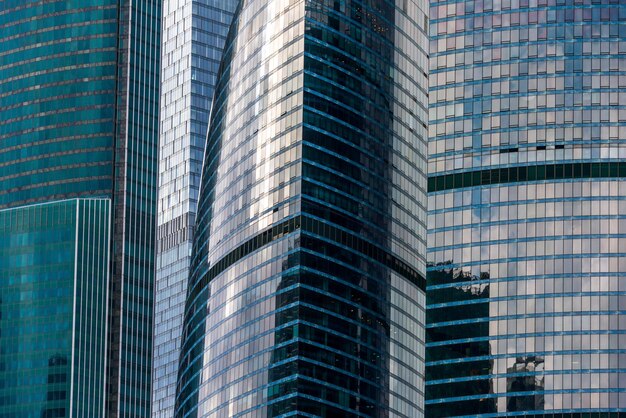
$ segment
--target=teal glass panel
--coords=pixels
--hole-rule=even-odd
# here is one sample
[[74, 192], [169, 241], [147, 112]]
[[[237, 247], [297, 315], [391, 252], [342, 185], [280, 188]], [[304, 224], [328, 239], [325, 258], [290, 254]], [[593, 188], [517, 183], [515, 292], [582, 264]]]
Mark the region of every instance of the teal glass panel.
[[107, 340], [108, 288], [110, 277], [111, 201], [107, 199], [78, 200], [76, 239], [75, 304], [74, 333], [74, 351], [72, 362], [74, 366], [73, 379], [73, 390], [72, 417], [85, 418], [105, 415], [106, 388], [105, 383]]
[[113, 230], [114, 238], [114, 272], [112, 276], [110, 303], [110, 347], [107, 401], [109, 417], [146, 417], [150, 416], [151, 400], [152, 340], [155, 257], [158, 167], [158, 132], [161, 14], [161, 0], [125, 1], [120, 1], [119, 50], [118, 62], [122, 68], [118, 74], [124, 81], [118, 82], [117, 97], [116, 139], [113, 200], [115, 201]]
[[0, 211], [0, 297], [0, 417], [69, 417], [71, 407], [74, 417], [89, 417], [101, 415], [104, 410], [103, 380], [106, 350], [106, 306], [107, 280], [109, 273], [110, 199], [80, 199], [33, 205]]
[[[159, 68], [161, 19], [161, 0], [74, 0], [24, 1], [6, 0], [0, 2], [0, 160], [0, 209], [14, 209], [40, 203], [80, 198], [106, 198], [111, 200], [110, 226], [90, 224], [87, 233], [101, 231], [109, 242], [85, 249], [86, 264], [105, 247], [114, 251], [106, 265], [111, 269], [110, 276], [95, 275], [90, 269], [84, 272], [93, 280], [108, 280], [109, 300], [101, 314], [106, 316], [98, 326], [106, 326], [107, 354], [96, 367], [106, 364], [106, 373], [95, 371], [88, 379], [99, 379], [80, 397], [73, 392], [72, 409], [91, 416], [100, 409], [101, 395], [95, 400], [92, 395], [106, 393], [107, 415], [111, 417], [146, 417], [150, 415], [152, 319], [157, 168]], [[107, 296], [100, 284], [93, 283], [81, 290], [77, 288], [76, 309], [81, 309], [81, 291], [89, 300]], [[72, 329], [81, 336], [83, 332], [100, 336], [91, 323], [75, 322]], [[82, 358], [76, 353], [79, 362], [95, 361], [91, 356]], [[85, 343], [75, 340], [75, 348]], [[94, 345], [105, 343], [89, 340]]]
[[428, 233], [426, 381], [425, 388], [427, 417], [509, 416], [558, 417], [626, 417], [626, 333], [626, 251], [626, 153], [626, 80], [623, 56], [626, 49], [626, 3], [618, 0], [431, 0], [431, 42]]
[[290, 2], [254, 0], [240, 3], [228, 36], [216, 87], [207, 142], [185, 310], [176, 410], [176, 417], [320, 416], [339, 417], [418, 417], [423, 415], [425, 246], [427, 75], [426, 3], [412, 2], [302, 0]]
[[0, 31], [0, 184], [0, 208], [12, 207], [46, 201], [89, 196], [111, 196], [113, 181], [113, 156], [118, 40], [118, 2], [113, 0], [64, 1], [56, 0], [47, 2], [3, 2], [1, 6]]

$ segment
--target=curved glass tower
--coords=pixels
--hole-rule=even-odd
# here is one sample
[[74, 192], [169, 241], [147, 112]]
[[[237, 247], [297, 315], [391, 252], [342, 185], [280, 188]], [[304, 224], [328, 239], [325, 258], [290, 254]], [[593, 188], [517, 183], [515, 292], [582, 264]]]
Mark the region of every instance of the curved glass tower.
[[160, 1], [92, 0], [0, 0], [0, 417], [148, 417], [150, 409], [150, 380], [157, 164], [160, 13]]
[[239, 4], [226, 44], [213, 104], [199, 200], [197, 224], [185, 315], [176, 407], [177, 417], [304, 416], [422, 416], [423, 404], [425, 225], [426, 160], [427, 4], [423, 2], [274, 0], [250, 0]]
[[626, 6], [623, 2], [591, 0], [547, 0], [471, 1], [431, 1], [431, 93], [429, 158], [429, 225], [426, 393], [426, 409], [428, 416], [511, 416], [516, 415], [579, 416], [570, 414], [626, 412], [626, 257], [625, 248], [626, 218], [626, 61]]

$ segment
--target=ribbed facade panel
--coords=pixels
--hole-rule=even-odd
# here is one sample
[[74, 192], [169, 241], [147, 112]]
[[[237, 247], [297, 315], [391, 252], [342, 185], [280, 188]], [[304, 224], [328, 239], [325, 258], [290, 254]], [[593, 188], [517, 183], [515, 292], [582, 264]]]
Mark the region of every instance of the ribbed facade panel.
[[155, 272], [155, 259], [158, 180], [159, 94], [161, 15], [162, 0], [149, 0], [135, 1], [125, 0], [120, 2], [119, 15], [118, 42], [116, 116], [114, 167], [113, 275], [110, 285], [109, 366], [107, 401], [109, 418], [150, 417], [152, 393], [152, 360]]

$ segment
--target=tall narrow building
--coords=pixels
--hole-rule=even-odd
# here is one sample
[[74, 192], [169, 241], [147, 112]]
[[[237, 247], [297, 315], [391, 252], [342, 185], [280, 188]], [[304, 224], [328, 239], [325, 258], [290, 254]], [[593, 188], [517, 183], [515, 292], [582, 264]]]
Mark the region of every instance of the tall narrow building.
[[0, 417], [150, 417], [150, 389], [156, 211], [160, 21], [161, 2], [157, 0], [126, 1], [112, 0], [1, 0], [0, 5]]
[[468, 416], [617, 416], [626, 412], [626, 326], [626, 65], [626, 6], [622, 0], [457, 0], [431, 2], [431, 62], [429, 178], [429, 233], [427, 311], [426, 413], [431, 417]]
[[227, 38], [214, 99], [204, 163], [189, 284], [187, 293], [176, 405], [176, 417], [310, 416], [381, 416], [416, 417], [423, 415], [424, 332], [427, 74], [427, 2], [421, 1], [248, 0], [240, 3]]
[[153, 399], [152, 414], [154, 418], [169, 418], [173, 416], [183, 316], [203, 155], [212, 98], [224, 43], [237, 0], [164, 0], [163, 5], [163, 29], [161, 70], [162, 82], [161, 90], [160, 155], [155, 305], [153, 375]]

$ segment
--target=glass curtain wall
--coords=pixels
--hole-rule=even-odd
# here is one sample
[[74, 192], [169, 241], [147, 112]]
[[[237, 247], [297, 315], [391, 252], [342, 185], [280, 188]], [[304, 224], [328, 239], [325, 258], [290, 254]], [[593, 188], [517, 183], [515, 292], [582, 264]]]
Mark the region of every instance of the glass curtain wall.
[[185, 312], [176, 412], [177, 417], [310, 416], [388, 416], [417, 417], [423, 414], [424, 309], [427, 76], [426, 2], [254, 0], [241, 3], [227, 39], [211, 116], [198, 209], [197, 226]]
[[173, 417], [184, 306], [188, 279], [198, 194], [210, 109], [224, 42], [237, 0], [165, 0], [163, 4], [163, 25], [161, 102], [158, 212], [153, 362], [153, 418], [169, 418]]
[[[150, 413], [155, 231], [161, 0], [89, 0], [0, 0], [0, 208], [6, 221], [2, 243], [12, 245], [1, 258], [0, 298], [8, 313], [2, 313], [2, 344], [9, 344], [12, 362], [4, 363], [9, 369], [0, 369], [0, 387], [7, 390], [0, 399], [3, 416], [21, 416], [23, 410], [35, 414], [42, 396], [53, 404], [41, 417], [101, 416], [100, 402], [105, 402], [108, 417], [148, 417]], [[107, 333], [105, 347], [94, 341], [90, 358], [83, 359], [77, 347], [91, 344], [87, 332], [99, 339], [101, 330]], [[93, 316], [80, 310], [80, 296], [83, 291], [93, 296]], [[97, 215], [80, 213], [92, 202], [109, 205]], [[32, 362], [29, 349], [39, 347], [44, 360]], [[88, 237], [77, 241], [71, 233], [72, 227], [85, 230]], [[107, 290], [106, 310], [98, 310], [102, 290], [102, 284]], [[48, 214], [43, 208], [68, 212], [64, 216]], [[95, 394], [92, 399], [76, 393], [77, 388]], [[91, 373], [87, 363], [94, 364], [93, 374], [77, 377], [74, 372]], [[79, 208], [72, 219], [67, 204]], [[70, 341], [73, 345], [73, 352], [62, 351]], [[85, 276], [93, 280], [81, 291]], [[88, 386], [82, 387], [81, 378], [91, 380]], [[84, 257], [75, 254], [86, 245]], [[47, 379], [54, 383], [50, 390], [45, 388]], [[14, 379], [17, 369], [25, 380]], [[58, 292], [54, 294], [52, 283], [58, 283]], [[71, 381], [75, 388], [60, 387]], [[37, 308], [25, 307], [30, 300]]]
[[427, 416], [609, 416], [626, 411], [626, 361], [622, 350], [626, 345], [626, 180], [626, 72], [626, 6], [619, 0], [471, 0], [467, 1], [431, 1], [431, 80], [430, 105], [427, 324], [426, 407]]

